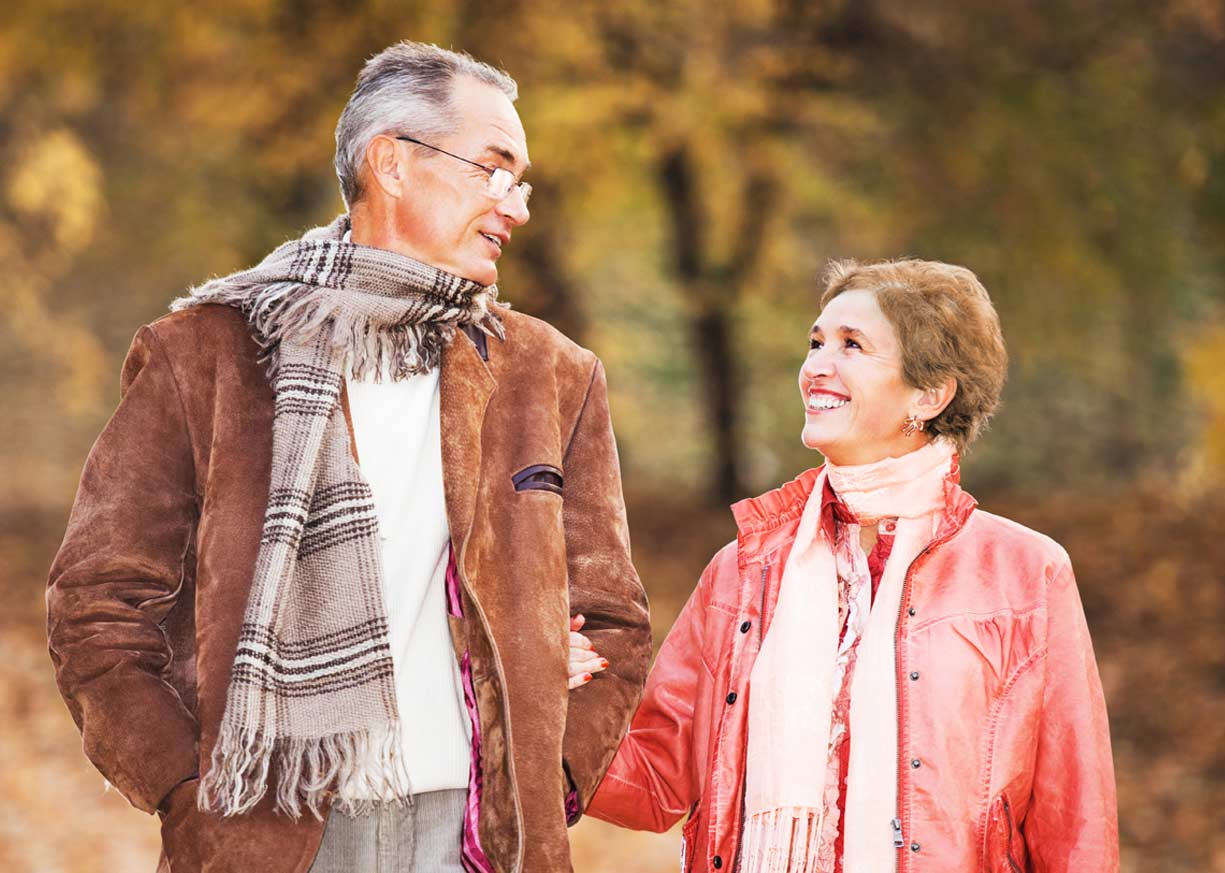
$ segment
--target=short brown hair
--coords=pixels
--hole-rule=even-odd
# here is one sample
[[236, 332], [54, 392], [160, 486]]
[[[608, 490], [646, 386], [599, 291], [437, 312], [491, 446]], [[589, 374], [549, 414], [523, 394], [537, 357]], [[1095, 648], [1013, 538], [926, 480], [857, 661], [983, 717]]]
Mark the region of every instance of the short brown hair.
[[930, 435], [948, 437], [962, 453], [981, 433], [998, 405], [1007, 372], [1007, 354], [997, 314], [983, 285], [970, 269], [945, 263], [910, 259], [863, 264], [849, 259], [831, 261], [825, 272], [821, 307], [845, 291], [864, 290], [873, 292], [880, 308], [895, 329], [901, 345], [903, 379], [913, 387], [923, 389], [939, 387], [951, 376], [957, 383], [956, 393], [949, 405], [926, 425]]

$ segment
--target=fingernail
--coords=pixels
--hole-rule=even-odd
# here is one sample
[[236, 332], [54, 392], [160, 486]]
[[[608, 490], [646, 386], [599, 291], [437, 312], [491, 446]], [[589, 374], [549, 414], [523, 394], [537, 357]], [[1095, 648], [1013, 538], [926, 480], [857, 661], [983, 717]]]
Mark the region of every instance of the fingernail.
[[592, 674], [588, 673], [585, 673], [583, 679], [584, 683], [590, 682], [593, 678]]
[[601, 659], [600, 663], [601, 669], [605, 669], [609, 666], [609, 662], [605, 659]]

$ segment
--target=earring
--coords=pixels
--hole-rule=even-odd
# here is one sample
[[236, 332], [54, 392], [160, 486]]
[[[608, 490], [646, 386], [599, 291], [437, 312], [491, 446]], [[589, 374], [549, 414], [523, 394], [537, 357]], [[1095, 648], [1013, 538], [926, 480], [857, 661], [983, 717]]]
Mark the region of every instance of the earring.
[[906, 420], [901, 431], [905, 436], [909, 437], [924, 430], [926, 422], [915, 415], [911, 415]]

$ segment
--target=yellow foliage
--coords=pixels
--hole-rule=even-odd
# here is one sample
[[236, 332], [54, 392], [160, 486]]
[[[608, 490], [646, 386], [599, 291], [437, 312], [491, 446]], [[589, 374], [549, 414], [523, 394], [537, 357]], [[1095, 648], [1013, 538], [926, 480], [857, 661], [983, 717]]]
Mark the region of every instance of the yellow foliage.
[[100, 168], [88, 151], [72, 132], [62, 127], [45, 133], [32, 142], [18, 159], [8, 180], [7, 194], [10, 204], [23, 218], [48, 220], [57, 249], [64, 253], [73, 253], [83, 250], [90, 242], [103, 205]]
[[1192, 470], [1201, 479], [1215, 479], [1225, 475], [1225, 323], [1218, 323], [1203, 331], [1186, 352], [1184, 362], [1187, 383], [1203, 414], [1203, 422], [1199, 440], [1194, 449]]

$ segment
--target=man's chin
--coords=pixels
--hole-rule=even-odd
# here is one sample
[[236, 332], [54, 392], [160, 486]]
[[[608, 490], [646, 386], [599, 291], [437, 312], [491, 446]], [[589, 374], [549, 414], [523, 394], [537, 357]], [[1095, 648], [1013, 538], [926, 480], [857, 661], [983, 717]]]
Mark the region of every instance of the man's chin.
[[476, 260], [461, 265], [456, 263], [455, 268], [448, 270], [456, 275], [484, 286], [493, 285], [498, 279], [498, 270], [496, 264], [488, 260]]
[[463, 277], [469, 279], [483, 286], [489, 286], [496, 283], [498, 276], [497, 268], [491, 269], [471, 270]]

